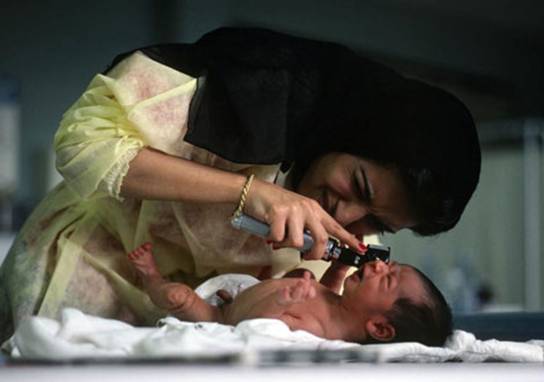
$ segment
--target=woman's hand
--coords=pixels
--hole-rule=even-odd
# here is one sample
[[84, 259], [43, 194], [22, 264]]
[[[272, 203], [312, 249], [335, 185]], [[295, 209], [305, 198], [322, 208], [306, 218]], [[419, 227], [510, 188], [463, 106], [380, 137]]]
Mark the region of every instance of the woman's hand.
[[304, 258], [310, 260], [321, 259], [326, 251], [326, 245], [330, 236], [334, 236], [342, 242], [358, 251], [361, 251], [361, 243], [355, 236], [347, 231], [333, 218], [326, 212], [316, 200], [309, 198], [276, 185], [255, 179], [248, 193], [244, 211], [254, 217], [265, 222], [270, 225], [270, 234], [268, 239], [275, 242], [275, 247], [287, 247], [302, 248], [304, 242], [303, 237], [304, 230], [308, 230], [313, 238], [314, 244], [309, 252], [304, 254]]

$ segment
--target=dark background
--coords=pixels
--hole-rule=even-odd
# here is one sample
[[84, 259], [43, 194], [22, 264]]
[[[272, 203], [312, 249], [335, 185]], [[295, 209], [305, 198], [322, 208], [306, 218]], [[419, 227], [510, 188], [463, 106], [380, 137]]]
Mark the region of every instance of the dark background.
[[379, 60], [387, 62], [405, 72], [447, 85], [469, 103], [478, 121], [518, 114], [542, 115], [544, 111], [544, 2], [537, 0], [442, 0], [336, 0], [215, 1], [211, 0], [139, 0], [79, 1], [57, 0], [47, 1], [3, 0], [0, 10], [0, 73], [14, 77], [20, 84], [21, 125], [20, 180], [17, 196], [18, 204], [31, 205], [41, 198], [47, 186], [49, 148], [61, 114], [78, 96], [95, 73], [101, 71], [117, 53], [143, 45], [169, 41], [193, 41], [206, 32], [221, 25], [251, 25], [268, 27], [304, 36], [331, 40], [344, 43]]

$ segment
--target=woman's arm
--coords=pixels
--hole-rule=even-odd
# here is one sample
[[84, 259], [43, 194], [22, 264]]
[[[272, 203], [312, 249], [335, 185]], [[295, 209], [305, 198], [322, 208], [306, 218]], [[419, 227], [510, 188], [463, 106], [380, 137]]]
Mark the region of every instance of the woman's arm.
[[237, 203], [246, 179], [245, 175], [221, 170], [184, 159], [176, 157], [148, 148], [143, 148], [130, 163], [130, 167], [123, 181], [121, 195], [142, 199], [200, 202], [223, 203]]
[[[143, 199], [217, 203], [232, 203], [233, 211], [246, 180], [243, 175], [206, 166], [166, 154], [146, 147], [157, 147], [168, 146], [168, 142], [153, 135], [153, 126], [158, 129], [167, 128], [167, 137], [171, 133], [178, 139], [183, 139], [181, 133], [183, 125], [173, 115], [172, 123], [164, 125], [164, 117], [155, 106], [166, 100], [168, 109], [176, 106], [180, 111], [185, 107], [194, 85], [192, 81], [185, 82], [186, 76], [161, 67], [153, 66], [153, 70], [145, 70], [146, 75], [142, 77], [139, 71], [142, 64], [145, 69], [151, 64], [139, 55], [135, 55], [133, 64], [122, 67], [116, 77], [96, 76], [82, 96], [67, 112], [55, 137], [55, 147], [57, 154], [57, 168], [66, 180], [68, 186], [84, 199], [109, 196], [120, 199], [120, 195]], [[356, 249], [359, 241], [339, 225], [316, 201], [271, 183], [255, 179], [247, 196], [244, 212], [271, 225], [270, 239], [282, 246], [302, 247], [304, 229], [309, 230], [314, 238], [314, 247], [304, 256], [308, 259], [322, 258], [329, 234]], [[152, 98], [174, 90], [175, 97], [158, 98], [150, 102]], [[149, 73], [157, 73], [159, 81], [155, 81]], [[127, 81], [134, 75], [143, 81]], [[131, 105], [129, 111], [124, 105]]]
[[[143, 199], [151, 199], [195, 202], [232, 203], [234, 208], [238, 202], [246, 179], [244, 175], [214, 168], [162, 153], [148, 148], [143, 148], [131, 162], [121, 188], [122, 195]], [[276, 242], [281, 242], [282, 246], [303, 247], [303, 229], [310, 230], [315, 243], [311, 251], [304, 255], [308, 259], [318, 259], [322, 258], [329, 235], [333, 235], [353, 248], [357, 248], [359, 241], [350, 233], [345, 230], [312, 199], [267, 182], [255, 179], [250, 188], [244, 211], [250, 215], [269, 224], [271, 228], [269, 239]]]

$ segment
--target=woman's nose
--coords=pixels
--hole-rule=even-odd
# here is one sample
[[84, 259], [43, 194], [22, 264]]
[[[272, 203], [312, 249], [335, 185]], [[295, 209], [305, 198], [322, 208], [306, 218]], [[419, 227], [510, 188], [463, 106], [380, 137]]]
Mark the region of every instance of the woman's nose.
[[335, 220], [336, 220], [344, 227], [349, 225], [360, 220], [366, 216], [368, 212], [366, 208], [363, 204], [356, 202], [352, 202], [343, 200], [339, 200], [337, 205], [334, 216]]

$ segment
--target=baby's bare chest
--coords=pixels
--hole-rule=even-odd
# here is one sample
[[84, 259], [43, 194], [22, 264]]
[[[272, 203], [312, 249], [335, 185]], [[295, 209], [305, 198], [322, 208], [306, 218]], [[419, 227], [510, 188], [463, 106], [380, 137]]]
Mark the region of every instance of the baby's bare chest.
[[330, 305], [326, 296], [330, 291], [317, 282], [312, 281], [312, 285], [315, 290], [315, 297], [302, 300], [291, 304], [282, 297], [282, 291], [286, 288], [293, 288], [300, 280], [292, 277], [287, 279], [267, 280], [253, 286], [245, 290], [238, 295], [231, 304], [226, 307], [224, 311], [226, 323], [232, 324], [236, 324], [242, 320], [254, 318], [276, 318], [281, 319], [285, 316], [291, 316], [303, 321], [321, 321], [326, 322], [330, 309]]

